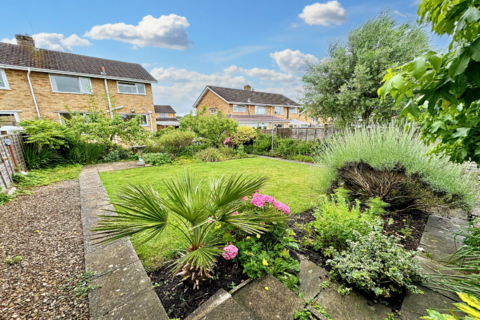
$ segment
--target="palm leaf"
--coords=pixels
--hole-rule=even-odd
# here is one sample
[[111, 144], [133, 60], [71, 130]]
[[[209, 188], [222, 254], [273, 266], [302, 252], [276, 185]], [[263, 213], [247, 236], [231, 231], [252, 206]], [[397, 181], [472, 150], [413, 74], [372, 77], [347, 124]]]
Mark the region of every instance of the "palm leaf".
[[118, 210], [104, 210], [109, 211], [117, 212], [118, 216], [106, 215], [100, 215], [101, 219], [91, 231], [96, 232], [94, 239], [101, 243], [113, 241], [136, 234], [142, 234], [141, 244], [145, 243], [163, 232], [167, 228], [168, 213], [162, 204], [161, 198], [155, 190], [151, 187], [129, 185], [125, 187], [120, 188], [120, 192], [115, 196], [117, 200], [110, 201]]

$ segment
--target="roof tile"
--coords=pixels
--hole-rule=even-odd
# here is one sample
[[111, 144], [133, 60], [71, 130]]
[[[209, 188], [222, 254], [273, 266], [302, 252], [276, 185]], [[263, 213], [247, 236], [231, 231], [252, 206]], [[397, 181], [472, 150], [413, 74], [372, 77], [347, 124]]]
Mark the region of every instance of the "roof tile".
[[298, 103], [288, 98], [281, 94], [245, 90], [213, 86], [206, 86], [210, 89], [230, 103], [235, 102], [249, 104], [283, 105], [300, 106]]

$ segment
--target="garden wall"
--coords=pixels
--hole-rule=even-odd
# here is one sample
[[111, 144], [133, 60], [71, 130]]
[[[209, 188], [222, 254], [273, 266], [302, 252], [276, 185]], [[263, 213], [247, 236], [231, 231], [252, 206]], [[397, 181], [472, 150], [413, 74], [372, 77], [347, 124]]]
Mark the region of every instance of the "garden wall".
[[[23, 154], [23, 140], [21, 134], [11, 134], [7, 135], [0, 135], [0, 189], [8, 189], [13, 181], [12, 176], [15, 172], [15, 167], [18, 167], [22, 170], [26, 170], [26, 165], [25, 160]], [[11, 141], [11, 145], [7, 145], [7, 141]]]

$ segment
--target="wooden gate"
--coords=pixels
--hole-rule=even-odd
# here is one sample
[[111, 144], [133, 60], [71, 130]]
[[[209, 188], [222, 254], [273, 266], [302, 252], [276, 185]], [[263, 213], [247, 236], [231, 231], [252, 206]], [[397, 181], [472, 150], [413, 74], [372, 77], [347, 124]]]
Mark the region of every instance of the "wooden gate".
[[[6, 188], [8, 189], [13, 182], [12, 177], [15, 172], [16, 167], [17, 168], [24, 171], [27, 169], [23, 153], [24, 147], [23, 140], [21, 134], [11, 134], [7, 135], [0, 135], [0, 189]], [[7, 138], [11, 142], [7, 146]]]

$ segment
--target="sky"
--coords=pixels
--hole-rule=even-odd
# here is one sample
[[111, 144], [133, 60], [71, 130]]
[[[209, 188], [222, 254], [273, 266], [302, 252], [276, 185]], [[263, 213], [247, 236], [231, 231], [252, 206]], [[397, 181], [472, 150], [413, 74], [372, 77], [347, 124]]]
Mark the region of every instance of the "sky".
[[[14, 34], [33, 34], [37, 47], [141, 64], [159, 81], [153, 87], [155, 104], [169, 104], [181, 115], [188, 114], [192, 109], [193, 104], [207, 84], [241, 89], [245, 84], [249, 84], [257, 91], [281, 93], [297, 101], [300, 96], [301, 77], [305, 70], [305, 62], [317, 62], [325, 56], [329, 41], [343, 37], [351, 29], [379, 13], [382, 9], [390, 9], [400, 22], [416, 19], [417, 0], [392, 1], [388, 0], [344, 0], [334, 1], [274, 0], [239, 1], [229, 0], [206, 0], [104, 1], [11, 1], [2, 3], [3, 12], [9, 12], [0, 18], [0, 41], [14, 43]], [[432, 44], [435, 50], [442, 50], [448, 46], [448, 38], [432, 37]]]

